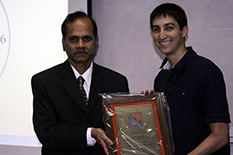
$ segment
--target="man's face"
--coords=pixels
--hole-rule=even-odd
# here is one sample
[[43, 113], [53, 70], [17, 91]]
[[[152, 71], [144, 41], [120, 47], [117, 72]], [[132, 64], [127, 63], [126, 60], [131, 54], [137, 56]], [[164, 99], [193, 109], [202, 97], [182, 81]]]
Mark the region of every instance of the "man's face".
[[91, 20], [87, 18], [82, 18], [84, 19], [76, 19], [76, 20], [72, 22], [67, 24], [67, 34], [65, 39], [64, 37], [62, 41], [63, 45], [63, 50], [66, 51], [68, 58], [69, 62], [74, 65], [81, 64], [90, 64], [92, 60], [94, 55], [94, 50], [95, 52], [98, 42], [98, 38], [95, 40], [93, 32], [93, 26]]
[[178, 24], [175, 19], [169, 16], [160, 16], [162, 17], [155, 18], [153, 21], [153, 25], [152, 30], [153, 34], [153, 38], [156, 45], [160, 50], [163, 53], [167, 56], [171, 55], [175, 55], [185, 49], [185, 41], [184, 39], [188, 33], [188, 28], [186, 25], [181, 32]]

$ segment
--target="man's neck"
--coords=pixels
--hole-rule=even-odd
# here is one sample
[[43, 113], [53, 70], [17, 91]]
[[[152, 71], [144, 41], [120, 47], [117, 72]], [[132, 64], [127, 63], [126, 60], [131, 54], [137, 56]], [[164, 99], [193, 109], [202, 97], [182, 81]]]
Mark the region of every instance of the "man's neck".
[[87, 64], [86, 62], [82, 63], [74, 63], [69, 61], [72, 66], [77, 70], [80, 75], [84, 74], [86, 71], [90, 66], [92, 61], [89, 61]]

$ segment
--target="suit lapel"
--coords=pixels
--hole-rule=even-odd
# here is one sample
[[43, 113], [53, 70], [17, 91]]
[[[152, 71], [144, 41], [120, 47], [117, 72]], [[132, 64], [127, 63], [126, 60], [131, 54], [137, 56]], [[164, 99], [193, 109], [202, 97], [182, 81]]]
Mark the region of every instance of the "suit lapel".
[[75, 78], [75, 76], [70, 65], [68, 61], [66, 61], [63, 66], [64, 66], [62, 72], [62, 76], [64, 79], [63, 83], [62, 84], [65, 89], [71, 96], [76, 102], [77, 105], [79, 106], [89, 115], [88, 109], [86, 105], [81, 92], [79, 88], [78, 83]]
[[103, 82], [104, 80], [103, 74], [102, 73], [98, 67], [94, 62], [93, 64], [93, 69], [91, 85], [89, 99], [88, 104], [88, 108], [90, 112], [91, 112], [94, 107], [99, 99], [100, 99], [99, 93], [102, 92], [103, 92], [104, 88], [105, 87]]

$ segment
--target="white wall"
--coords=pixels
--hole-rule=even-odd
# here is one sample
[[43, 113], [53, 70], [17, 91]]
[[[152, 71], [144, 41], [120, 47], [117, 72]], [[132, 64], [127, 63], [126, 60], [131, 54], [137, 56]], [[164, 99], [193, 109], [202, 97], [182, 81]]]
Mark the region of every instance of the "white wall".
[[[65, 53], [62, 49], [61, 38], [62, 38], [61, 31], [61, 24], [66, 16], [68, 7], [68, 2], [64, 0], [57, 4], [57, 0], [43, 0], [37, 1], [25, 0], [21, 0], [17, 2], [14, 0], [1, 0], [4, 6], [9, 20], [10, 40], [7, 38], [10, 42], [9, 55], [5, 68], [0, 78], [0, 115], [1, 113], [0, 122], [0, 135], [35, 136], [33, 129], [32, 122], [32, 104], [31, 79], [32, 75], [65, 60], [66, 58]], [[6, 32], [0, 32], [3, 34]]]
[[88, 13], [88, 4], [87, 0], [68, 0], [68, 4], [69, 2], [68, 7], [68, 13], [70, 13], [74, 12], [78, 10], [82, 11], [86, 13]]
[[[99, 30], [99, 48], [95, 62], [111, 68], [127, 76], [131, 92], [138, 93], [142, 90], [153, 88], [153, 80], [159, 70], [163, 57], [160, 53], [154, 46], [152, 38], [150, 33], [149, 16], [153, 9], [158, 5], [165, 2], [174, 2], [181, 6], [186, 12], [190, 31], [187, 42], [187, 46], [193, 46], [193, 48], [197, 53], [210, 59], [218, 65], [224, 74], [226, 83], [228, 100], [231, 114], [233, 110], [233, 71], [232, 67], [233, 57], [233, 7], [233, 0], [211, 0], [207, 1], [199, 0], [195, 1], [191, 0], [138, 0], [119, 0], [115, 1], [103, 0], [93, 0], [92, 4], [93, 10], [93, 16], [97, 23]], [[231, 134], [233, 137], [233, 124], [231, 124]]]
[[[20, 1], [10, 0], [1, 0], [0, 3], [0, 51], [0, 115], [1, 113], [0, 122], [0, 145], [38, 146], [41, 144], [38, 142], [33, 129], [32, 120], [32, 103], [31, 78], [34, 74], [57, 64], [64, 62], [67, 58], [65, 53], [63, 50], [61, 40], [62, 40], [61, 25], [67, 14], [69, 8], [69, 12], [80, 10], [87, 12], [87, 0], [18, 0]], [[68, 8], [68, 1], [70, 5]], [[8, 22], [9, 20], [9, 28], [8, 26]]]

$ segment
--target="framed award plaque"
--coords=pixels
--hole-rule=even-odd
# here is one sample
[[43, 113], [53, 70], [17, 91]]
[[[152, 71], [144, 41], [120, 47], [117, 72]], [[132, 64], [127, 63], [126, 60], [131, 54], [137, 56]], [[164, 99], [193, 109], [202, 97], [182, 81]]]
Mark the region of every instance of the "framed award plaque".
[[161, 98], [161, 94], [157, 93], [146, 95], [137, 94], [139, 95], [131, 94], [126, 95], [120, 94], [103, 94], [104, 119], [105, 121], [106, 133], [114, 143], [113, 147], [109, 147], [109, 153], [116, 155], [132, 155], [136, 154], [149, 155], [164, 155], [168, 154], [171, 155], [172, 153], [171, 133], [169, 131], [169, 126], [170, 124], [167, 119], [167, 112], [164, 111], [164, 106]]

